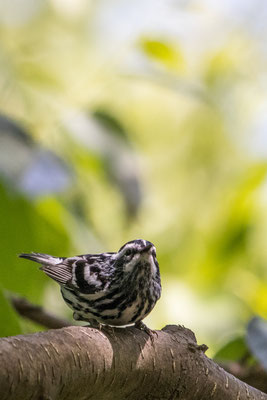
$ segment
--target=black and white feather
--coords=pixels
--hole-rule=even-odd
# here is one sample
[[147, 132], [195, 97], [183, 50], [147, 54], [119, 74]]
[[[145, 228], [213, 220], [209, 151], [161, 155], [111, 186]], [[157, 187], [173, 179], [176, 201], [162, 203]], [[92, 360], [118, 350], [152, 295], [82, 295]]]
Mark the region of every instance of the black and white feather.
[[50, 277], [60, 284], [63, 298], [69, 307], [74, 310], [74, 319], [88, 321], [91, 325], [104, 324], [114, 326], [122, 326], [138, 324], [148, 315], [155, 305], [161, 294], [161, 284], [159, 266], [156, 257], [156, 251], [154, 245], [148, 241], [139, 239], [128, 242], [115, 253], [87, 254], [68, 258], [56, 257], [41, 253], [21, 254], [20, 257], [40, 263], [41, 269]]

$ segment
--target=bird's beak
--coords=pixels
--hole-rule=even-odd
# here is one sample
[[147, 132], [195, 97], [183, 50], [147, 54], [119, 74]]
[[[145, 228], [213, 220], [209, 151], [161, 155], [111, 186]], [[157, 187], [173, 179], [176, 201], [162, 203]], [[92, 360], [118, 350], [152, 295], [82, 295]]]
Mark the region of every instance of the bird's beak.
[[154, 245], [151, 244], [146, 245], [141, 251], [140, 249], [140, 253], [148, 252], [152, 247]]

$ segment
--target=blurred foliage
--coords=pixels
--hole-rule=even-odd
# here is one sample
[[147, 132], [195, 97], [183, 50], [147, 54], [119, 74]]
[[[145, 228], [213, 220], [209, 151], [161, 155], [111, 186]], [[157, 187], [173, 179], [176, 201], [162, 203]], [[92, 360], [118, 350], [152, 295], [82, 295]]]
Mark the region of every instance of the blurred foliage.
[[[25, 249], [31, 250], [37, 246], [41, 252], [65, 254], [70, 248], [70, 243], [68, 235], [60, 222], [58, 218], [52, 221], [39, 211], [34, 204], [32, 204], [20, 195], [15, 193], [11, 190], [6, 189], [2, 186], [0, 189], [0, 198], [1, 220], [0, 231], [1, 239], [0, 243], [1, 259], [1, 267], [0, 271], [1, 277], [1, 283], [4, 288], [27, 296], [33, 300], [41, 301], [42, 290], [47, 280], [39, 273], [38, 269], [28, 266], [28, 272], [25, 271], [26, 263], [23, 268], [21, 260], [16, 256]], [[53, 211], [51, 206], [50, 212], [52, 215]]]
[[257, 316], [250, 320], [247, 329], [246, 340], [249, 348], [251, 352], [264, 368], [267, 372], [267, 357], [266, 359], [267, 351], [266, 352], [267, 344], [267, 323], [266, 319], [261, 318]]
[[0, 291], [0, 305], [1, 313], [0, 317], [1, 327], [1, 336], [7, 336], [16, 335], [22, 333], [22, 330], [20, 324], [20, 320], [17, 314], [7, 299], [5, 295], [1, 289]]
[[248, 352], [248, 348], [247, 347], [243, 336], [239, 336], [232, 339], [228, 341], [225, 345], [220, 348], [218, 352], [214, 355], [214, 359], [218, 362], [235, 361], [239, 361], [246, 357]]
[[[187, 6], [160, 3], [170, 18], [166, 18], [157, 11], [151, 17], [169, 25], [149, 24], [144, 10], [150, 2], [101, 2], [71, 1], [66, 3], [54, 0], [46, 2], [40, 0], [34, 8], [30, 1], [12, 10], [2, 2], [0, 21], [0, 112], [24, 132], [35, 149], [41, 149], [56, 161], [40, 171], [54, 179], [56, 164], [67, 178], [59, 191], [52, 184], [47, 191], [34, 196], [22, 190], [22, 170], [36, 178], [36, 164], [30, 162], [30, 153], [24, 152], [25, 142], [10, 148], [4, 140], [0, 148], [1, 184], [0, 190], [1, 240], [0, 282], [3, 288], [26, 296], [33, 301], [42, 303], [60, 313], [68, 312], [61, 299], [57, 286], [30, 264], [16, 258], [19, 252], [35, 251], [67, 256], [75, 253], [113, 251], [130, 239], [141, 237], [155, 242], [163, 280], [163, 296], [148, 320], [149, 325], [160, 327], [167, 323], [181, 323], [196, 331], [199, 340], [207, 342], [213, 350], [219, 347], [226, 333], [238, 332], [238, 336], [244, 336], [244, 324], [255, 313], [267, 315], [267, 249], [265, 243], [267, 228], [266, 195], [267, 151], [255, 138], [265, 130], [263, 83], [266, 78], [265, 53], [261, 50], [263, 34], [257, 36], [246, 20], [232, 19], [205, 2], [188, 2]], [[29, 329], [18, 318], [10, 319], [10, 327], [4, 327], [10, 308], [4, 298], [1, 302], [0, 334], [18, 333]], [[260, 130], [254, 122], [261, 118]], [[233, 8], [231, 15], [242, 15]], [[5, 135], [0, 123], [0, 138]], [[11, 166], [17, 178], [12, 180]], [[19, 164], [23, 153], [23, 163]]]
[[177, 72], [181, 72], [185, 70], [185, 62], [182, 51], [179, 49], [179, 45], [177, 43], [176, 45], [168, 43], [159, 40], [144, 38], [140, 42], [140, 46], [147, 55], [151, 58], [170, 69]]

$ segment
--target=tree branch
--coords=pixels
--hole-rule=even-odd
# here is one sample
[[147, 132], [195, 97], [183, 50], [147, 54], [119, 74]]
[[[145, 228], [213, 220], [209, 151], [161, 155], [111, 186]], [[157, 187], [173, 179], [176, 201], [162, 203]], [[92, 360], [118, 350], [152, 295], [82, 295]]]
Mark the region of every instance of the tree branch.
[[204, 354], [205, 347], [197, 345], [194, 334], [189, 330], [179, 326], [168, 326], [158, 333], [153, 342], [146, 333], [134, 328], [107, 330], [101, 332], [92, 328], [72, 326], [63, 329], [0, 339], [0, 361], [1, 369], [0, 378], [1, 400], [37, 399], [50, 400], [86, 399], [105, 400], [135, 399], [158, 400], [170, 399], [197, 400], [207, 399], [218, 400], [267, 400], [267, 395], [247, 385], [225, 371]]
[[220, 367], [221, 366], [227, 371], [248, 384], [266, 393], [267, 393], [267, 374], [261, 365], [257, 364], [249, 365], [244, 365], [244, 366], [237, 362], [231, 362], [229, 363], [220, 363]]
[[[31, 320], [49, 329], [59, 329], [64, 327], [76, 325], [72, 323], [64, 319], [58, 317], [46, 311], [40, 306], [34, 305], [24, 298], [20, 297], [16, 295], [10, 295], [10, 300], [13, 306], [18, 313], [23, 317]], [[222, 363], [220, 361], [219, 365], [228, 372], [244, 382], [266, 393], [267, 391], [267, 374], [265, 370], [258, 364], [249, 366], [250, 365], [243, 365], [238, 362]]]
[[20, 315], [45, 327], [49, 329], [58, 329], [69, 326], [72, 326], [71, 322], [68, 321], [62, 318], [60, 318], [46, 311], [40, 306], [34, 305], [24, 298], [17, 296], [12, 295], [10, 298], [11, 303], [14, 308]]

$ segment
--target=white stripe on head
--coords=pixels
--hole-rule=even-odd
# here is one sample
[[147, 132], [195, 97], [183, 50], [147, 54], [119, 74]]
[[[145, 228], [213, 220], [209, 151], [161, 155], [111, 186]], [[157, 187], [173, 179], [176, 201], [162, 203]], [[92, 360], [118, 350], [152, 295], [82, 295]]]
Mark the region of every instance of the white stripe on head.
[[140, 260], [140, 254], [138, 253], [137, 252], [129, 262], [125, 264], [124, 269], [125, 272], [131, 272], [136, 264], [138, 260], [139, 258]]

